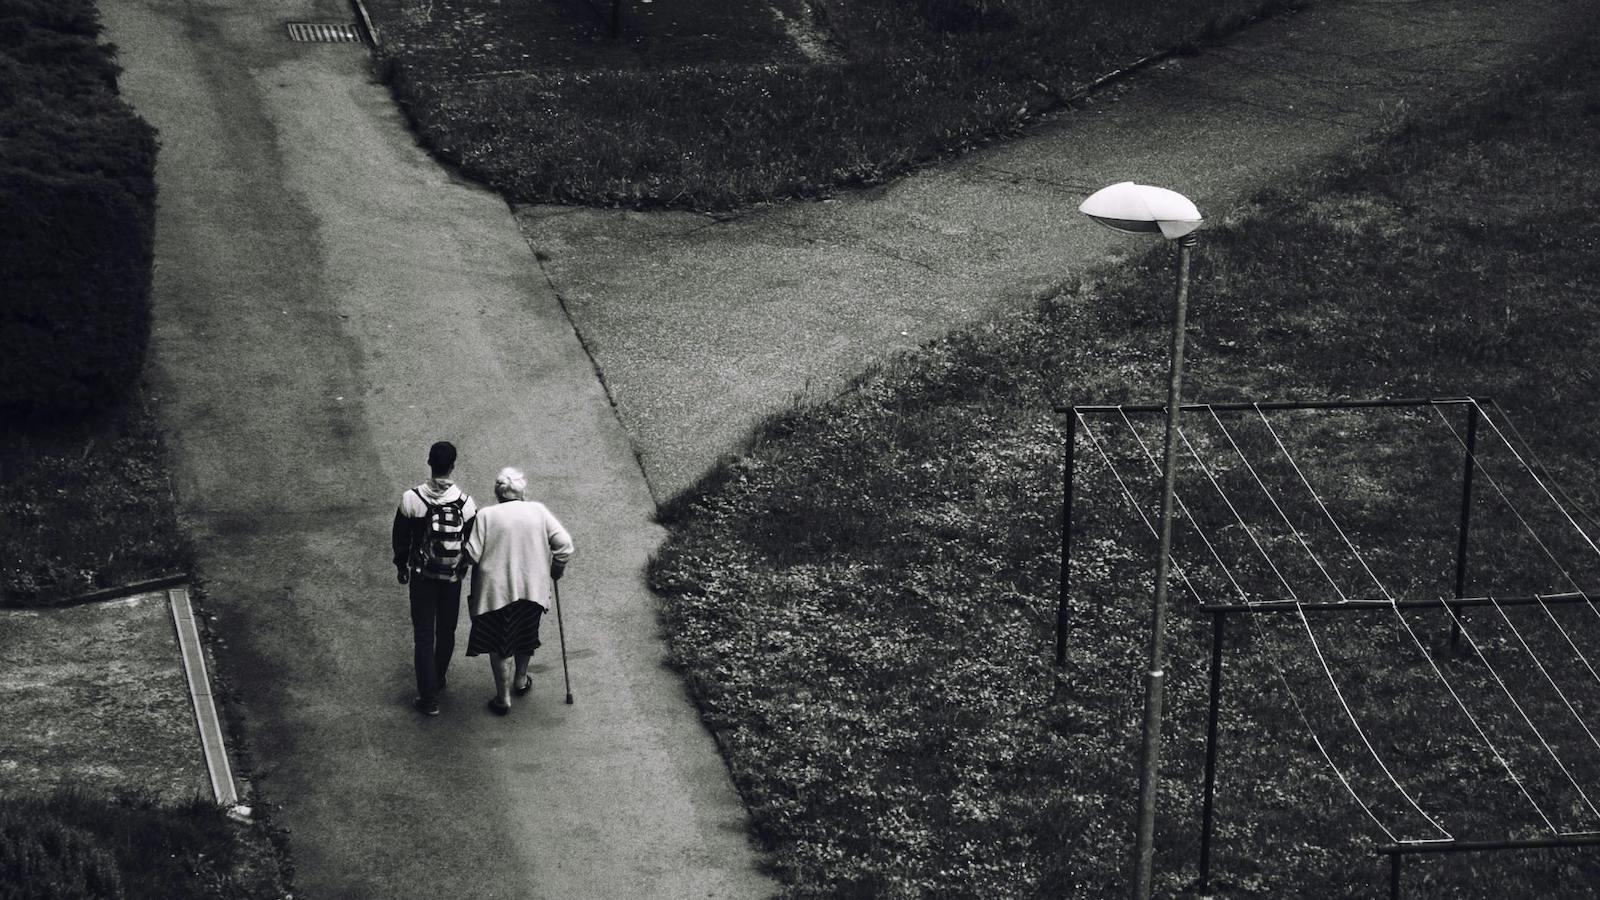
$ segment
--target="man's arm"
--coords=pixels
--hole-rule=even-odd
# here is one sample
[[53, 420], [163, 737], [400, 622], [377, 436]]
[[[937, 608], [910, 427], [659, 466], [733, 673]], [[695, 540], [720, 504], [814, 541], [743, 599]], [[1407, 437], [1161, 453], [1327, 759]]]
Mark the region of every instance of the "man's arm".
[[391, 541], [394, 564], [398, 573], [400, 583], [406, 583], [411, 552], [416, 542], [416, 528], [418, 520], [407, 513], [406, 502], [410, 495], [409, 490], [402, 498], [401, 502], [397, 508], [391, 530]]
[[410, 518], [405, 515], [402, 509], [396, 509], [391, 531], [391, 541], [393, 553], [393, 563], [397, 570], [397, 580], [403, 584], [408, 582], [408, 560], [410, 553], [412, 530]]

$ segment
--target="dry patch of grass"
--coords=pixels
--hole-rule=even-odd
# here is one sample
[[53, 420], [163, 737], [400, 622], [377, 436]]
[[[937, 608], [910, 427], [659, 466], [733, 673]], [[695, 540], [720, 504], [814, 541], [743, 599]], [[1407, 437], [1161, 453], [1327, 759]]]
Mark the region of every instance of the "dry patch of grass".
[[[0, 609], [0, 704], [6, 711], [0, 742], [0, 897], [193, 898], [280, 898], [288, 894], [286, 857], [261, 822], [234, 822], [214, 802], [165, 591], [112, 601], [43, 609]], [[8, 894], [8, 883], [23, 892]]]
[[0, 773], [9, 792], [49, 793], [61, 787], [107, 793], [134, 785], [150, 796], [170, 801], [185, 801], [212, 793], [164, 591], [119, 600], [48, 610], [0, 610], [0, 658], [7, 662], [0, 676], [0, 706], [6, 710], [7, 729], [0, 737]]

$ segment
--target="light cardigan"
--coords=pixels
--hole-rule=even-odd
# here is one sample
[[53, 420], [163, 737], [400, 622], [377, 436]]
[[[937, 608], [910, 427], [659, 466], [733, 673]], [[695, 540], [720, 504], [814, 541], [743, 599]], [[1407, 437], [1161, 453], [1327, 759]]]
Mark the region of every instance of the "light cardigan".
[[550, 606], [550, 574], [552, 559], [564, 565], [575, 553], [571, 538], [561, 524], [542, 503], [524, 500], [510, 500], [479, 510], [472, 523], [465, 545], [466, 555], [475, 566], [469, 600], [471, 616], [476, 617], [507, 606], [519, 599], [529, 599], [548, 610]]

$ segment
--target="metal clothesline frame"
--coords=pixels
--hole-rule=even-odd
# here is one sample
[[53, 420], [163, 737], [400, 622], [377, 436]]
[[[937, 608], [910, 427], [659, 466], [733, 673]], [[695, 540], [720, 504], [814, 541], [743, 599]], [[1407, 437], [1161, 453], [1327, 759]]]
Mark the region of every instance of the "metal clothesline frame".
[[[1209, 889], [1217, 756], [1217, 731], [1222, 683], [1222, 658], [1227, 616], [1242, 613], [1330, 613], [1395, 609], [1458, 609], [1493, 605], [1504, 606], [1596, 604], [1595, 595], [1583, 591], [1502, 598], [1465, 596], [1478, 425], [1483, 405], [1499, 407], [1492, 398], [1447, 397], [1205, 403], [1180, 404], [1180, 410], [1230, 411], [1319, 410], [1465, 406], [1467, 417], [1453, 596], [1419, 600], [1359, 599], [1317, 602], [1269, 601], [1258, 603], [1200, 603], [1198, 611], [1212, 615], [1212, 643], [1198, 887], [1203, 892]], [[1067, 433], [1065, 439], [1060, 578], [1056, 630], [1055, 664], [1065, 666], [1073, 527], [1074, 448], [1080, 414], [1165, 414], [1164, 404], [1117, 405], [1070, 405], [1056, 406], [1056, 412], [1067, 414]], [[1600, 834], [1573, 834], [1540, 838], [1491, 841], [1434, 841], [1415, 843], [1392, 842], [1375, 847], [1376, 854], [1390, 857], [1390, 898], [1399, 899], [1403, 859], [1409, 855], [1549, 849], [1600, 845]], [[1455, 646], [1460, 636], [1460, 623], [1452, 615], [1451, 642]]]
[[[1464, 590], [1477, 431], [1479, 403], [1494, 405], [1493, 399], [1460, 398], [1416, 398], [1356, 400], [1240, 402], [1179, 404], [1180, 410], [1235, 411], [1276, 410], [1316, 410], [1465, 405], [1468, 410], [1462, 502], [1456, 565], [1455, 596], [1460, 597]], [[1056, 665], [1065, 664], [1065, 644], [1068, 618], [1066, 601], [1070, 590], [1070, 569], [1073, 519], [1074, 455], [1079, 415], [1088, 414], [1153, 414], [1165, 412], [1165, 406], [1154, 404], [1124, 405], [1074, 405], [1056, 406], [1057, 413], [1067, 413], [1067, 433], [1064, 446], [1064, 480], [1062, 518], [1061, 558], [1056, 637]], [[1453, 630], [1451, 639], [1456, 640], [1459, 634]]]

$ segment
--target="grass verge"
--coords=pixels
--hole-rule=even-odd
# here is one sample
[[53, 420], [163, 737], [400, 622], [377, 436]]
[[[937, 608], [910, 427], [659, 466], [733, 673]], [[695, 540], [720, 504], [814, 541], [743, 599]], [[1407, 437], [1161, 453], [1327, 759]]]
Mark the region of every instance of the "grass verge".
[[9, 900], [64, 898], [195, 900], [222, 898], [280, 898], [288, 896], [278, 859], [250, 836], [251, 827], [231, 820], [221, 808], [204, 801], [164, 806], [134, 792], [107, 800], [69, 791], [46, 798], [0, 798], [0, 896]]
[[782, 0], [745, 4], [632, 2], [625, 39], [612, 42], [593, 6], [582, 1], [484, 6], [471, 0], [439, 0], [423, 8], [396, 0], [368, 0], [385, 42], [382, 67], [422, 137], [443, 159], [516, 201], [727, 208], [758, 201], [825, 194], [838, 185], [876, 184], [932, 160], [1011, 134], [1088, 82], [1150, 54], [1191, 44], [1292, 4], [1281, 0], [1187, 0], [1129, 5], [1118, 0], [1081, 0], [1067, 4], [1025, 0]]
[[[673, 534], [650, 566], [677, 664], [719, 742], [789, 896], [1115, 896], [1128, 878], [1152, 543], [1089, 445], [1081, 443], [1068, 667], [1053, 668], [1063, 434], [1055, 403], [1157, 401], [1164, 380], [1173, 258], [1166, 247], [1043, 303], [1034, 316], [959, 332], [869, 376], [838, 402], [774, 418], [744, 457], [721, 468], [664, 512]], [[1272, 190], [1206, 228], [1194, 271], [1188, 396], [1212, 399], [1493, 395], [1505, 405], [1554, 479], [1595, 508], [1590, 435], [1600, 423], [1594, 397], [1600, 232], [1592, 217], [1600, 150], [1588, 136], [1600, 114], [1600, 45], [1592, 40], [1558, 54], [1541, 78], [1392, 129], [1318, 173]], [[1592, 744], [1516, 645], [1591, 647], [1600, 637], [1600, 618], [1585, 610], [1470, 618], [1482, 656], [1450, 651], [1447, 624], [1435, 615], [1342, 616], [1311, 628], [1261, 615], [1234, 624], [1226, 673], [1214, 894], [1241, 897], [1374, 896], [1387, 884], [1374, 817], [1405, 839], [1437, 834], [1375, 766], [1339, 706], [1348, 703], [1401, 784], [1461, 840], [1529, 836], [1600, 821], [1579, 787], [1599, 777]], [[1432, 412], [1278, 417], [1278, 430], [1383, 585], [1399, 596], [1450, 592], [1462, 449]], [[1180, 589], [1171, 621], [1157, 894], [1184, 895], [1194, 878], [1210, 626]], [[1540, 897], [1588, 897], [1600, 866], [1592, 851], [1426, 859], [1407, 869], [1407, 897], [1497, 897], [1511, 884], [1536, 886]], [[1594, 563], [1554, 568], [1480, 476], [1468, 590], [1528, 593], [1596, 583]], [[1242, 463], [1226, 462], [1229, 436], [1263, 463], [1257, 473], [1289, 498], [1297, 481], [1260, 420], [1219, 424], [1192, 416], [1191, 435], [1246, 513], [1271, 513]], [[1154, 478], [1129, 430], [1096, 423], [1137, 504], [1153, 512]], [[1521, 795], [1430, 674], [1436, 664], [1481, 711], [1477, 721], [1530, 788]], [[1202, 595], [1227, 598], [1229, 588], [1184, 527], [1178, 549]], [[1595, 712], [1593, 677], [1573, 654], [1556, 652], [1551, 681], [1576, 685], [1574, 712]], [[1310, 497], [1283, 501], [1287, 518], [1328, 547], [1336, 543]], [[1249, 558], [1248, 536], [1213, 505], [1192, 515], [1215, 524], [1226, 556]], [[1330, 563], [1329, 585], [1373, 593], [1349, 555]], [[1259, 563], [1239, 574], [1250, 596], [1283, 596], [1271, 572]], [[1503, 676], [1544, 731], [1533, 736], [1496, 693]], [[1331, 596], [1309, 559], [1286, 565], [1286, 581]], [[1537, 745], [1548, 739], [1576, 775], [1570, 786]], [[1284, 560], [1295, 539], [1282, 528], [1265, 541]], [[1189, 465], [1182, 490], [1202, 497], [1205, 475]], [[1497, 445], [1497, 473], [1515, 472], [1506, 445]], [[1322, 661], [1342, 683], [1343, 699], [1328, 691]], [[1136, 433], [1157, 448], [1159, 422]]]
[[0, 573], [0, 606], [51, 605], [93, 590], [191, 570], [193, 557], [179, 526], [159, 431], [149, 405], [136, 396], [128, 402], [72, 422], [20, 426], [0, 448], [0, 544], [7, 548]]

